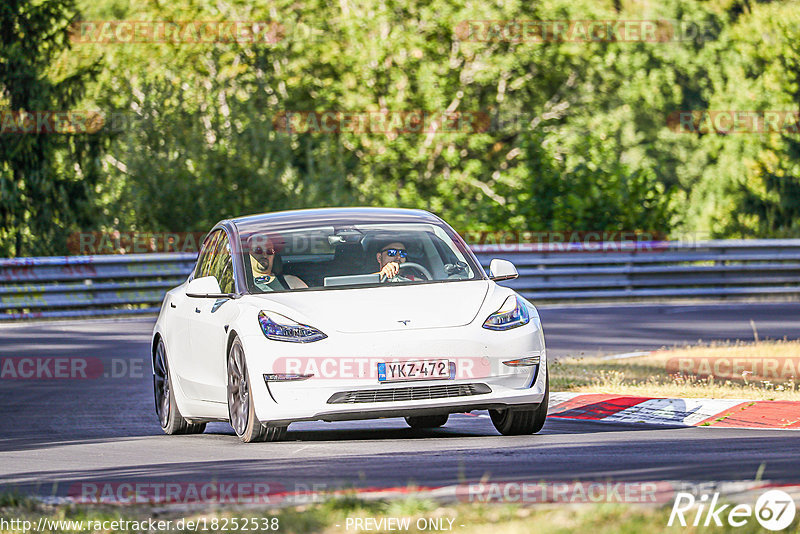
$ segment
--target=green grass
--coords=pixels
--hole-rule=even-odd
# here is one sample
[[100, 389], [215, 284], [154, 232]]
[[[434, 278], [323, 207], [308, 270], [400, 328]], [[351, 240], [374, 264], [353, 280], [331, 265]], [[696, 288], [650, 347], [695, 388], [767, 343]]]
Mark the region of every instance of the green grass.
[[[432, 532], [417, 529], [417, 521], [422, 518], [437, 520], [452, 519], [453, 532], [467, 534], [504, 533], [524, 533], [563, 534], [577, 532], [589, 532], [596, 534], [726, 532], [747, 533], [759, 531], [754, 518], [743, 528], [667, 527], [670, 506], [660, 508], [617, 504], [550, 504], [526, 505], [462, 503], [445, 505], [432, 500], [414, 497], [391, 501], [366, 501], [353, 496], [340, 497], [318, 504], [275, 509], [256, 509], [216, 508], [200, 513], [162, 507], [156, 509], [146, 506], [126, 507], [95, 505], [69, 505], [49, 506], [15, 496], [0, 496], [0, 515], [7, 520], [11, 518], [27, 518], [36, 522], [41, 515], [53, 519], [115, 520], [121, 518], [131, 520], [155, 519], [176, 521], [182, 518], [196, 520], [205, 518], [209, 527], [205, 532], [223, 532], [210, 526], [212, 519], [255, 517], [260, 519], [278, 517], [279, 533], [315, 533], [334, 534], [357, 531], [351, 522], [348, 530], [347, 519], [370, 518], [409, 517], [411, 528], [405, 532]], [[372, 530], [369, 532], [387, 532], [387, 530]], [[57, 532], [78, 532], [62, 529]]]

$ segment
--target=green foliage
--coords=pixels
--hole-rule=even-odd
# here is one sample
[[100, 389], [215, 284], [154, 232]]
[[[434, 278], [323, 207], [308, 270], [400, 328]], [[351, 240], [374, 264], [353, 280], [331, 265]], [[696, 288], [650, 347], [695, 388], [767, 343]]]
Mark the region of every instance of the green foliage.
[[[122, 67], [105, 72], [99, 86], [114, 87], [113, 96], [103, 104], [136, 111], [137, 127], [116, 142], [110, 154], [125, 166], [108, 166], [110, 190], [117, 190], [116, 200], [108, 204], [119, 225], [161, 229], [205, 229], [218, 218], [239, 213], [301, 207], [356, 204], [419, 207], [435, 211], [464, 230], [506, 228], [510, 222], [518, 229], [649, 229], [668, 225], [670, 186], [659, 183], [652, 160], [634, 167], [625, 162], [626, 152], [649, 142], [646, 138], [609, 143], [625, 118], [617, 116], [602, 125], [591, 109], [631, 107], [615, 93], [624, 82], [619, 73], [609, 73], [610, 57], [630, 46], [605, 44], [478, 42], [460, 40], [456, 32], [463, 21], [611, 17], [610, 7], [559, 1], [538, 6], [523, 2], [488, 7], [450, 1], [435, 3], [285, 3], [275, 11], [239, 1], [228, 5], [224, 14], [201, 2], [172, 4], [167, 15], [181, 18], [273, 21], [275, 12], [289, 14], [277, 19], [288, 28], [285, 40], [273, 45], [217, 44], [213, 47], [182, 44], [118, 45], [109, 61]], [[372, 111], [381, 110], [441, 113], [446, 110], [486, 113], [513, 126], [454, 133], [288, 133], [272, 130], [273, 118], [279, 111]], [[162, 13], [130, 9], [117, 17], [136, 20], [165, 18]], [[656, 43], [641, 52], [648, 57], [658, 52]], [[111, 18], [109, 9], [86, 18]], [[648, 119], [650, 135], [660, 129]], [[653, 94], [645, 79], [640, 89]], [[121, 3], [107, 3], [118, 12]], [[163, 60], [164, 69], [150, 68]]]
[[[800, 214], [800, 139], [791, 135], [711, 135], [674, 133], [667, 125], [668, 114], [689, 109], [796, 110], [800, 105], [797, 4], [789, 0], [760, 4], [736, 1], [667, 0], [656, 5], [606, 0], [476, 3], [469, 0], [297, 2], [178, 0], [167, 4], [121, 0], [79, 0], [82, 20], [188, 21], [192, 20], [273, 21], [283, 25], [283, 38], [276, 43], [76, 43], [65, 60], [64, 26], [75, 11], [68, 0], [23, 4], [15, 0], [0, 7], [0, 24], [18, 29], [24, 17], [34, 20], [38, 45], [21, 39], [19, 28], [0, 53], [0, 106], [15, 109], [67, 106], [124, 112], [127, 127], [93, 136], [3, 138], [0, 253], [11, 254], [40, 250], [56, 241], [41, 223], [49, 220], [51, 233], [77, 227], [201, 232], [221, 218], [248, 213], [317, 206], [366, 205], [417, 207], [432, 210], [462, 230], [619, 230], [700, 231], [719, 236], [797, 236]], [[514, 42], [502, 39], [464, 40], [465, 20], [679, 20], [698, 31], [674, 42]], [[490, 128], [444, 133], [303, 133], [282, 131], [275, 119], [283, 111], [477, 112], [491, 118]], [[10, 74], [9, 61], [32, 73], [23, 87]], [[97, 65], [97, 76], [84, 85], [86, 65]]]
[[[741, 181], [737, 182], [734, 197], [740, 209], [733, 213], [725, 232], [743, 236], [794, 237], [800, 233], [800, 126], [797, 122], [800, 118], [800, 15], [795, 6], [776, 5], [758, 9], [750, 20], [739, 29], [744, 41], [741, 46], [747, 53], [746, 59], [761, 68], [743, 69], [751, 103], [755, 101], [760, 110], [767, 102], [772, 108], [796, 113], [791, 125], [784, 133], [764, 134], [752, 151], [748, 151], [748, 157]], [[755, 31], [765, 35], [777, 45], [768, 47], [754, 46]]]
[[[11, 134], [0, 135], [0, 256], [64, 253], [67, 231], [91, 224], [96, 210], [93, 187], [99, 180], [98, 158], [102, 150], [103, 137], [99, 135], [77, 134]], [[5, 0], [0, 7], [0, 110], [7, 119], [9, 111], [35, 113], [71, 110], [82, 100], [85, 82], [97, 69], [96, 64], [65, 70], [62, 61], [68, 48], [69, 22], [75, 14], [74, 0], [50, 0], [35, 2], [20, 0]]]

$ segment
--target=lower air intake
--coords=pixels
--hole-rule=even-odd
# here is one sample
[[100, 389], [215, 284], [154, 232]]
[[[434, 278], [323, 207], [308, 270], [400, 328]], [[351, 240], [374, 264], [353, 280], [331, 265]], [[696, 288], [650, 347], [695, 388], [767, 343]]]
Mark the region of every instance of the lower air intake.
[[327, 404], [351, 404], [364, 403], [395, 402], [417, 400], [425, 400], [486, 394], [492, 391], [488, 385], [479, 383], [472, 384], [457, 384], [421, 386], [398, 388], [387, 388], [341, 392], [333, 394], [328, 400]]

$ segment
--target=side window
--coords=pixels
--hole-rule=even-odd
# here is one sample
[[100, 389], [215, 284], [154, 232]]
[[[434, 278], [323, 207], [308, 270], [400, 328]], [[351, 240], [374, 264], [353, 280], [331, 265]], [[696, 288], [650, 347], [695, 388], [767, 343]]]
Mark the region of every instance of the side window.
[[209, 275], [209, 268], [215, 246], [220, 236], [224, 232], [218, 230], [206, 238], [200, 253], [193, 277], [198, 278]]
[[232, 259], [228, 237], [224, 232], [221, 232], [221, 237], [217, 240], [210, 266], [209, 275], [216, 276], [222, 293], [232, 293], [234, 290], [234, 285]]

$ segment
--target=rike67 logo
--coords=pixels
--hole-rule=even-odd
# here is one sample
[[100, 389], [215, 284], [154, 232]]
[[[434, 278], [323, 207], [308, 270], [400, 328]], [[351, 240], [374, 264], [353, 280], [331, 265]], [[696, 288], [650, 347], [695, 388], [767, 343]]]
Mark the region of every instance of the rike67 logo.
[[785, 529], [791, 525], [796, 513], [796, 505], [791, 496], [782, 490], [772, 489], [762, 494], [757, 500], [754, 508], [748, 504], [720, 504], [720, 494], [716, 492], [712, 495], [704, 494], [697, 499], [692, 493], [678, 492], [669, 517], [668, 526], [672, 526], [676, 522], [682, 526], [722, 526], [726, 523], [733, 527], [741, 527], [749, 523], [754, 516], [757, 522], [765, 529], [772, 531], [779, 531]]

